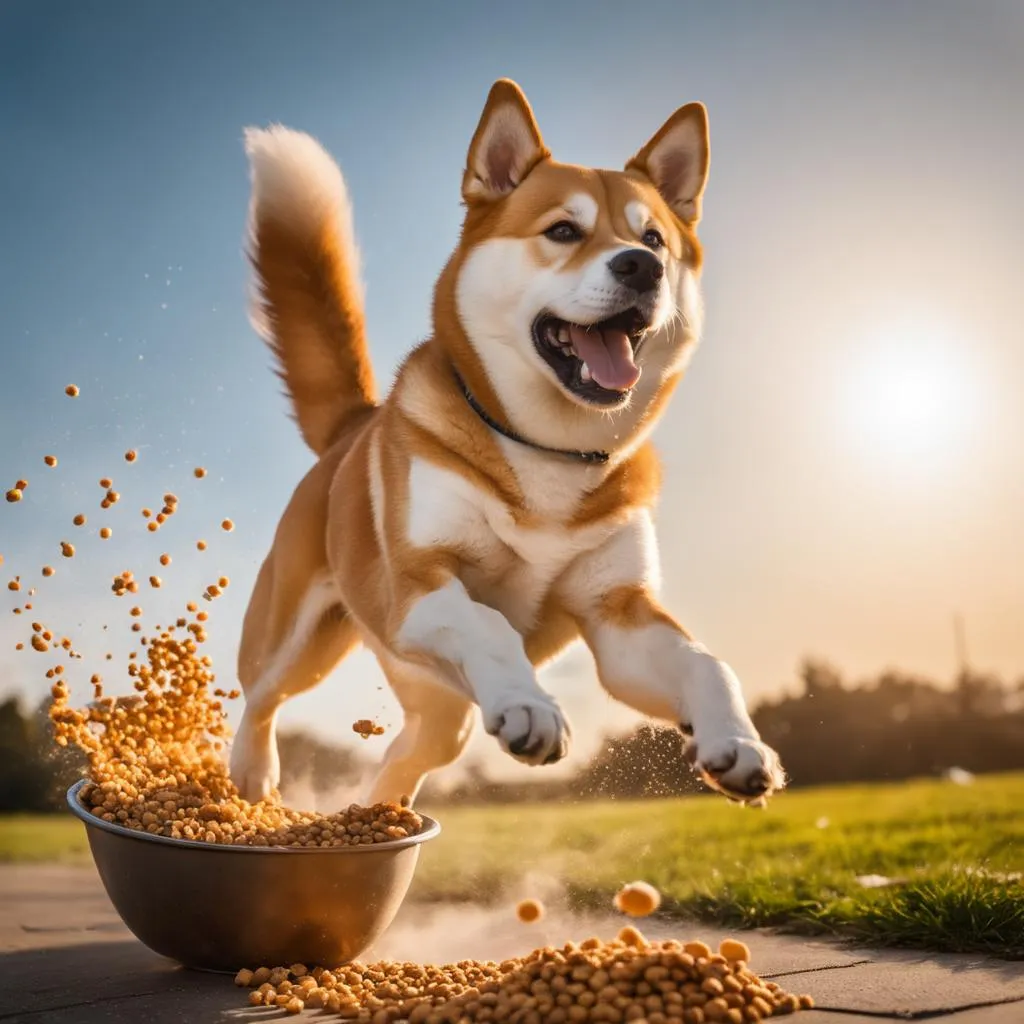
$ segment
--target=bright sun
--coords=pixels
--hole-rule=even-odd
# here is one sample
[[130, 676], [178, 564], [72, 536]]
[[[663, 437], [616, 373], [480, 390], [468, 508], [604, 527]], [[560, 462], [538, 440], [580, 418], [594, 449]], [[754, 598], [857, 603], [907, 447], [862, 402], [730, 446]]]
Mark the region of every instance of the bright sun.
[[965, 438], [974, 409], [969, 355], [963, 344], [946, 332], [919, 327], [880, 331], [851, 348], [846, 381], [848, 424], [858, 441], [875, 455], [894, 457], [903, 464], [919, 459], [944, 463]]

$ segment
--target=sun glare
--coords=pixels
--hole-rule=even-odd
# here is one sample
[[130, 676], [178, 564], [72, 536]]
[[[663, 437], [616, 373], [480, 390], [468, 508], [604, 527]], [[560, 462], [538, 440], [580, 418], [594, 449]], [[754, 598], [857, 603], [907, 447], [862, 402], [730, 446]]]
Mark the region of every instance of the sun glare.
[[921, 459], [944, 461], [966, 437], [973, 411], [973, 401], [969, 357], [964, 343], [943, 332], [921, 328], [897, 328], [877, 333], [853, 345], [851, 372], [846, 376], [848, 423], [856, 438], [874, 454], [895, 457], [903, 463]]

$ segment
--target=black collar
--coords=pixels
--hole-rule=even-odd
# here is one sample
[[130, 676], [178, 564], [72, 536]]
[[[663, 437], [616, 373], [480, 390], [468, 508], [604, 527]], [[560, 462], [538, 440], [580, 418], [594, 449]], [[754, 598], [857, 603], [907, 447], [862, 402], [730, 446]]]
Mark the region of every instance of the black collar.
[[609, 462], [609, 452], [594, 450], [590, 451], [551, 448], [532, 441], [495, 421], [483, 408], [471, 393], [459, 374], [455, 372], [455, 377], [463, 395], [470, 406], [483, 422], [502, 436], [536, 450], [564, 456], [588, 464], [603, 464]]

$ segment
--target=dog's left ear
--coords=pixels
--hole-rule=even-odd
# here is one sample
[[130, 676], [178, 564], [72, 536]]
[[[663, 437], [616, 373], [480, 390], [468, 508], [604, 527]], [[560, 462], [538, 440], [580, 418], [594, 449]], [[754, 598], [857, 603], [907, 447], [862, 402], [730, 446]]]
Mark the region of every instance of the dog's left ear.
[[466, 201], [499, 199], [512, 191], [538, 162], [551, 155], [545, 146], [531, 108], [523, 92], [516, 83], [508, 79], [499, 79], [492, 87], [479, 123], [470, 145], [461, 193]]
[[627, 162], [626, 168], [640, 171], [653, 183], [667, 203], [684, 223], [692, 226], [700, 219], [701, 199], [707, 180], [709, 165], [709, 132], [707, 111], [703, 104], [695, 102], [679, 108], [640, 151]]

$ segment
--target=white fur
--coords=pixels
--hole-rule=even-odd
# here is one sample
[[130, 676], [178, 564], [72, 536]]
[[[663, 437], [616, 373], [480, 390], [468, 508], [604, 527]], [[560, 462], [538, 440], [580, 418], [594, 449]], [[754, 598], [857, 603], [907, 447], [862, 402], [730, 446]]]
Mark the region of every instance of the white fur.
[[277, 649], [269, 664], [264, 668], [256, 684], [246, 695], [245, 712], [231, 747], [231, 778], [249, 801], [266, 798], [279, 782], [280, 768], [276, 737], [277, 710], [286, 700], [315, 681], [301, 680], [295, 688], [289, 683], [288, 675], [326, 612], [338, 602], [338, 591], [333, 575], [324, 573], [311, 581], [287, 637]]
[[592, 196], [586, 193], [578, 193], [571, 196], [564, 205], [565, 211], [574, 222], [587, 233], [591, 233], [596, 226], [598, 217], [599, 209], [597, 202]]
[[564, 755], [569, 741], [569, 725], [552, 697], [540, 689], [520, 636], [499, 611], [473, 600], [460, 580], [453, 581], [415, 601], [397, 634], [394, 648], [399, 657], [428, 658], [440, 662], [436, 679], [480, 706], [487, 733], [497, 736], [503, 749], [525, 763], [540, 764]]
[[[421, 459], [414, 459], [410, 471], [407, 534], [410, 543], [419, 547], [445, 546], [468, 552], [484, 578], [497, 562], [503, 571], [495, 574], [500, 582], [492, 588], [481, 578], [479, 587], [487, 587], [486, 598], [519, 633], [525, 633], [537, 625], [537, 615], [553, 584], [580, 553], [595, 550], [615, 528], [606, 522], [572, 530], [559, 525], [555, 505], [562, 514], [569, 514], [578, 499], [577, 490], [548, 464], [544, 477], [531, 479], [528, 493], [536, 504], [545, 495], [548, 504], [543, 509], [552, 525], [539, 529], [518, 525], [503, 502], [479, 489], [459, 475]], [[523, 453], [508, 450], [513, 458]]]
[[625, 207], [625, 215], [631, 229], [638, 238], [642, 236], [648, 225], [650, 220], [650, 213], [649, 208], [645, 204], [638, 200], [628, 201]]
[[[251, 192], [248, 226], [250, 237], [258, 217], [269, 217], [295, 224], [300, 233], [310, 234], [326, 222], [334, 221], [333, 236], [341, 241], [358, 303], [364, 302], [363, 285], [360, 273], [360, 257], [356, 243], [351, 202], [345, 181], [338, 165], [317, 140], [308, 134], [278, 125], [272, 125], [265, 129], [251, 127], [244, 130], [245, 149], [250, 162]], [[264, 315], [255, 301], [250, 307], [250, 317], [256, 330], [265, 338], [269, 336]]]

